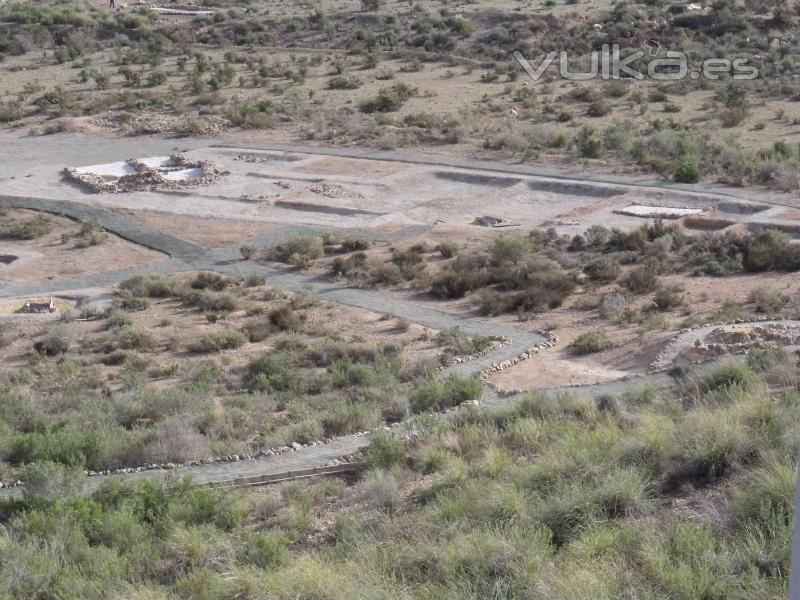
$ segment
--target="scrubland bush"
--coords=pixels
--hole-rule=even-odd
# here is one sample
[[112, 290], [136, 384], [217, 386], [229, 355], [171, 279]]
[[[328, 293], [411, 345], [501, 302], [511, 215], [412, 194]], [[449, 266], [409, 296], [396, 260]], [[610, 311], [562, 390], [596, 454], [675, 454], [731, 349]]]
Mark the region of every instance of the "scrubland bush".
[[225, 277], [217, 273], [208, 271], [203, 271], [195, 275], [189, 283], [189, 286], [193, 289], [202, 290], [223, 291], [230, 285], [230, 281]]
[[635, 269], [626, 275], [622, 282], [625, 288], [636, 294], [644, 294], [654, 291], [658, 286], [658, 274], [656, 268], [651, 265], [646, 265]]
[[337, 76], [328, 80], [326, 84], [327, 89], [334, 90], [349, 90], [356, 89], [362, 86], [362, 82], [359, 77], [353, 76], [348, 77], [344, 76]]
[[237, 348], [243, 345], [248, 341], [248, 337], [241, 331], [236, 329], [227, 329], [222, 331], [209, 334], [203, 336], [198, 340], [189, 345], [189, 349], [194, 352], [218, 352]]
[[38, 215], [28, 219], [8, 219], [4, 222], [0, 224], [0, 239], [31, 240], [45, 235], [50, 232], [52, 225], [52, 220], [43, 215]]
[[580, 335], [567, 346], [570, 353], [580, 356], [604, 351], [613, 347], [614, 343], [609, 339], [605, 333], [601, 332], [588, 332]]
[[598, 310], [601, 317], [605, 319], [619, 319], [629, 304], [629, 300], [625, 295], [617, 293], [607, 293], [609, 294], [604, 294], [599, 303]]
[[405, 84], [399, 83], [387, 88], [381, 88], [376, 96], [366, 100], [361, 103], [360, 108], [361, 112], [369, 114], [379, 112], [393, 112], [399, 110], [408, 99], [416, 95], [417, 90]]
[[134, 296], [138, 297], [157, 298], [167, 298], [177, 295], [179, 284], [178, 280], [173, 277], [165, 275], [136, 275], [121, 282], [119, 286], [121, 290], [127, 291]]
[[614, 281], [619, 275], [621, 271], [620, 265], [616, 260], [606, 257], [593, 260], [584, 267], [584, 273], [588, 276], [590, 280], [598, 282], [606, 283]]
[[777, 315], [783, 310], [789, 299], [773, 287], [768, 285], [759, 285], [751, 290], [748, 296], [748, 302], [754, 304], [757, 311], [769, 315]]
[[237, 309], [238, 303], [236, 296], [229, 292], [218, 292], [207, 289], [188, 289], [182, 295], [183, 299], [188, 303], [194, 306], [201, 311], [208, 313], [228, 313]]
[[268, 259], [289, 264], [297, 268], [307, 268], [313, 261], [323, 257], [324, 253], [323, 239], [318, 236], [307, 236], [298, 236], [286, 242], [275, 247], [268, 255]]
[[77, 332], [71, 325], [63, 324], [52, 328], [33, 344], [34, 350], [38, 353], [45, 356], [54, 356], [66, 353], [74, 342], [77, 336]]

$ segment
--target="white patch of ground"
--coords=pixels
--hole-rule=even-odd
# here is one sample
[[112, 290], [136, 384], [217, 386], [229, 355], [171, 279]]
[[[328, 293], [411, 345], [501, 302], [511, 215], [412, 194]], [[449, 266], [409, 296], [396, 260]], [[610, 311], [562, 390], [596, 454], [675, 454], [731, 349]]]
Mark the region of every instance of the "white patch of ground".
[[632, 204], [614, 211], [624, 215], [648, 218], [679, 218], [687, 216], [701, 214], [704, 209], [696, 208], [668, 207], [669, 206], [654, 206], [638, 204]]
[[[203, 170], [199, 168], [174, 168], [175, 164], [170, 156], [158, 156], [135, 159], [139, 162], [149, 168], [157, 169], [164, 178], [171, 181], [189, 181], [200, 178]], [[110, 180], [135, 173], [136, 169], [133, 165], [125, 161], [114, 162], [74, 168], [75, 172], [79, 174], [99, 176]]]

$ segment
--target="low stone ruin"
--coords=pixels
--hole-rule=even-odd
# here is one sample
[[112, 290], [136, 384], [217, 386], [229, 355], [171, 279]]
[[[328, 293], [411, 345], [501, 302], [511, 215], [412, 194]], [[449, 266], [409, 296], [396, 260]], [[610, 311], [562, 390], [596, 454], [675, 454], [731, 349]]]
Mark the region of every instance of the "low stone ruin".
[[800, 346], [800, 329], [792, 326], [779, 324], [770, 325], [756, 325], [748, 327], [722, 327], [715, 329], [703, 338], [695, 341], [693, 345], [683, 353], [685, 357], [695, 360], [713, 358], [728, 354], [746, 354], [749, 350], [775, 347]]
[[51, 297], [48, 302], [44, 302], [40, 303], [27, 301], [15, 312], [19, 314], [44, 314], [56, 312], [56, 307], [53, 298]]
[[228, 173], [218, 170], [212, 162], [207, 160], [193, 161], [181, 155], [175, 155], [168, 157], [158, 157], [146, 159], [129, 159], [123, 162], [76, 168], [66, 167], [63, 172], [68, 179], [79, 183], [95, 193], [122, 193], [140, 191], [150, 191], [158, 189], [180, 189], [208, 185], [218, 180]]

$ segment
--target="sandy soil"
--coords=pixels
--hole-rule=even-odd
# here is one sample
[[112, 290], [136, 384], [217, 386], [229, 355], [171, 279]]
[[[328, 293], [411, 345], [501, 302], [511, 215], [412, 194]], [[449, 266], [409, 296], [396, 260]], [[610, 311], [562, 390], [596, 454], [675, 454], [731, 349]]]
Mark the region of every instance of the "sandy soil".
[[490, 382], [502, 389], [509, 390], [522, 390], [547, 388], [603, 382], [619, 379], [630, 373], [603, 364], [598, 357], [589, 357], [575, 358], [569, 356], [563, 348], [552, 348], [541, 352], [533, 359], [521, 363], [511, 368], [498, 373], [490, 378]]
[[[48, 216], [52, 226], [50, 232], [34, 240], [0, 240], [0, 255], [12, 255], [20, 257], [7, 265], [0, 263], [0, 282], [32, 282], [123, 269], [155, 263], [166, 258], [163, 254], [126, 241], [109, 233], [98, 245], [82, 248], [76, 247], [76, 238], [81, 226], [64, 217]], [[5, 218], [32, 219], [40, 213], [24, 210], [10, 210]]]

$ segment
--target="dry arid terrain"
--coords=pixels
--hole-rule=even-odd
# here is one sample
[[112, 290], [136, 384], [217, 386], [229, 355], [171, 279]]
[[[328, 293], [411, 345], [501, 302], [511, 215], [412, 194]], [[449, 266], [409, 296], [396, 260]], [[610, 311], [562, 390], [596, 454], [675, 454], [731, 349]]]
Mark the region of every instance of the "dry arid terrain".
[[[483, 0], [476, 2], [209, 0], [195, 3], [0, 1], [0, 598], [506, 599], [779, 599], [790, 593], [800, 406], [797, 359], [800, 343], [800, 112], [797, 108], [797, 7], [780, 2], [642, 3]], [[684, 77], [570, 78], [556, 61], [537, 79], [517, 60], [566, 51], [574, 73], [608, 45], [646, 71], [649, 60], [682, 54]], [[708, 62], [724, 58], [738, 66], [720, 77], [708, 76]], [[752, 67], [753, 79], [732, 77]]]

